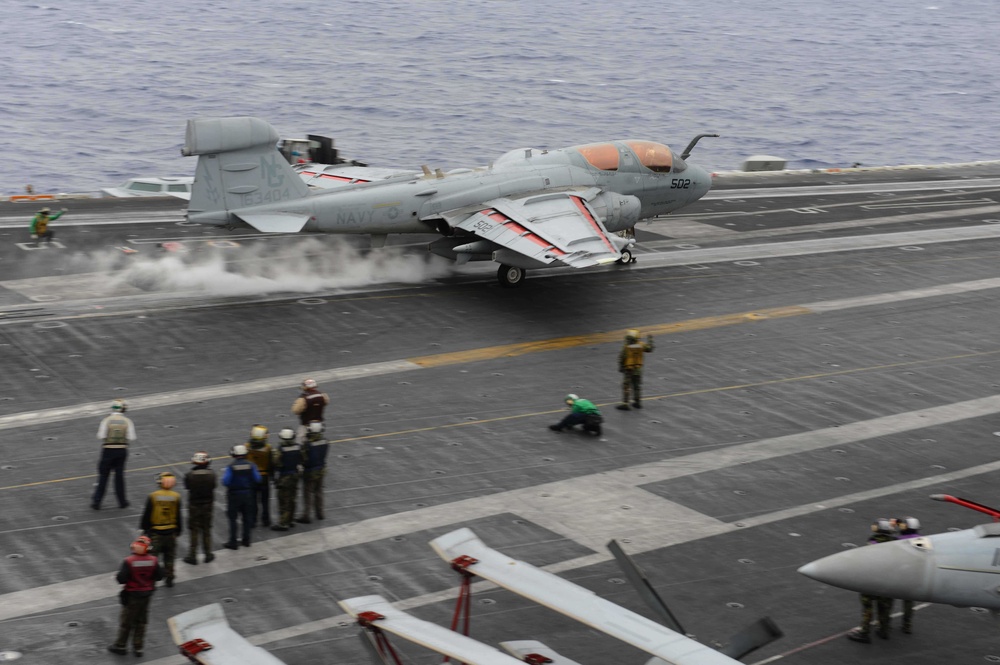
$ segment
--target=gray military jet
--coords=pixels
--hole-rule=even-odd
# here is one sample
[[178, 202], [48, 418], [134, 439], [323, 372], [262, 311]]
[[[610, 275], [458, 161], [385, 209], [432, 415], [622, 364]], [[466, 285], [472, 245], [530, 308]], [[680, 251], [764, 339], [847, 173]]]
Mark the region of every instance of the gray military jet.
[[632, 260], [633, 239], [618, 235], [643, 219], [673, 212], [701, 198], [711, 187], [710, 173], [685, 161], [700, 137], [696, 137], [680, 156], [661, 143], [641, 140], [612, 141], [554, 150], [520, 149], [506, 153], [487, 167], [444, 172], [424, 168], [421, 172], [380, 169], [372, 181], [363, 183], [362, 167], [339, 167], [325, 173], [324, 183], [338, 186], [318, 191], [310, 188], [276, 149], [279, 135], [265, 120], [249, 117], [189, 119], [182, 154], [199, 156], [188, 212], [189, 221], [231, 228], [245, 226], [271, 233], [315, 232], [371, 235], [373, 248], [383, 246], [389, 233], [439, 233], [442, 237], [429, 245], [430, 252], [461, 262], [491, 260], [501, 264], [497, 276], [503, 286], [520, 285], [527, 269], [560, 266], [585, 267]]
[[[959, 607], [981, 607], [1000, 612], [1000, 523], [980, 525], [970, 529], [871, 545], [838, 553], [809, 563], [799, 568], [798, 572], [823, 583], [869, 595], [916, 601], [955, 605]], [[955, 503], [1000, 518], [1000, 511], [948, 495], [932, 495], [933, 499]]]

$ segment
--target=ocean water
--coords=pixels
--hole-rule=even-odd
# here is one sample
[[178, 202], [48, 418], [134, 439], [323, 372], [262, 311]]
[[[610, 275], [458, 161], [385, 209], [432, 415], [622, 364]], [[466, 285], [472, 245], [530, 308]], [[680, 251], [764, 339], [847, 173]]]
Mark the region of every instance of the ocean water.
[[4, 13], [0, 36], [0, 194], [19, 193], [28, 182], [38, 191], [94, 191], [137, 175], [192, 175], [195, 159], [180, 157], [186, 119], [199, 116], [254, 115], [268, 120], [284, 136], [331, 135], [343, 154], [381, 166], [451, 168], [485, 164], [506, 151], [522, 147], [552, 148], [616, 138], [650, 138], [682, 149], [696, 133], [719, 132], [720, 138], [702, 140], [691, 160], [712, 170], [735, 169], [749, 155], [763, 153], [786, 158], [792, 168], [1000, 160], [1000, 49], [996, 48], [997, 0], [800, 0], [606, 1], [400, 0], [357, 1], [174, 0], [167, 2], [92, 0], [0, 0]]

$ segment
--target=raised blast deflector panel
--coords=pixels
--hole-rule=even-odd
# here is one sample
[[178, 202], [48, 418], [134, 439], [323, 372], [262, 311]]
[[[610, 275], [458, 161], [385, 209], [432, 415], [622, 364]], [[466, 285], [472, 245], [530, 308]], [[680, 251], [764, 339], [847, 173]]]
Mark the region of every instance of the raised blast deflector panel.
[[228, 117], [224, 118], [204, 118], [188, 120], [187, 124], [185, 144], [181, 153], [186, 156], [209, 154], [242, 150], [258, 146], [275, 147], [280, 137], [274, 128], [261, 119], [252, 117]]

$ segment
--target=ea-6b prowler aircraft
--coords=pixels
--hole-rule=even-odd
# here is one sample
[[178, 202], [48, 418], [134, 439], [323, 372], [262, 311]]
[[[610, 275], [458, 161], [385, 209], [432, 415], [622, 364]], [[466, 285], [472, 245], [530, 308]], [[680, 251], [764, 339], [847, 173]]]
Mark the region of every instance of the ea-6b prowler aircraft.
[[[642, 140], [611, 141], [554, 150], [520, 149], [506, 153], [487, 167], [444, 172], [378, 170], [378, 180], [359, 182], [358, 167], [338, 167], [350, 171], [335, 188], [313, 191], [277, 151], [278, 134], [266, 121], [251, 117], [189, 119], [182, 154], [199, 156], [188, 212], [189, 221], [231, 228], [247, 225], [265, 233], [313, 232], [372, 235], [372, 247], [381, 247], [389, 233], [439, 233], [442, 237], [428, 246], [430, 251], [458, 262], [491, 260], [500, 264], [498, 279], [503, 286], [520, 285], [527, 269], [551, 266], [585, 267], [631, 260], [634, 240], [617, 235], [643, 219], [673, 212], [701, 198], [711, 188], [710, 174], [684, 160], [704, 133], [695, 138], [681, 156], [659, 143]], [[326, 176], [337, 179], [336, 167]]]
[[834, 554], [802, 566], [797, 572], [820, 582], [865, 594], [898, 599], [954, 605], [960, 607], [982, 607], [1000, 614], [1000, 523], [1000, 511], [974, 502], [947, 495], [931, 495], [932, 499], [954, 503], [991, 515], [995, 523], [980, 525], [970, 529], [871, 545]]

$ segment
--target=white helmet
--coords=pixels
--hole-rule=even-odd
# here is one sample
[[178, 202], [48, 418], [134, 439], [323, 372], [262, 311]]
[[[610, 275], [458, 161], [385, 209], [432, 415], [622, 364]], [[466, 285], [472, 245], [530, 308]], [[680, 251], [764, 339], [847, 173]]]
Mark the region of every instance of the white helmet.
[[242, 444], [237, 444], [231, 448], [230, 454], [234, 457], [242, 457], [248, 455], [248, 450], [246, 446]]
[[313, 389], [317, 388], [317, 382], [311, 378], [307, 378], [302, 381], [302, 388], [307, 389]]
[[210, 462], [210, 458], [207, 452], [199, 451], [194, 454], [191, 459], [191, 462], [196, 465], [205, 465]]
[[311, 434], [317, 434], [322, 433], [325, 429], [324, 425], [322, 421], [314, 420], [309, 423], [308, 428], [308, 432]]
[[266, 441], [268, 434], [268, 430], [266, 426], [258, 424], [254, 424], [251, 430], [250, 440], [257, 442]]
[[122, 399], [117, 399], [112, 402], [111, 407], [110, 407], [112, 411], [124, 413], [127, 409], [127, 403]]
[[279, 438], [283, 441], [289, 441], [294, 440], [296, 435], [294, 430], [290, 428], [283, 428], [279, 433]]

